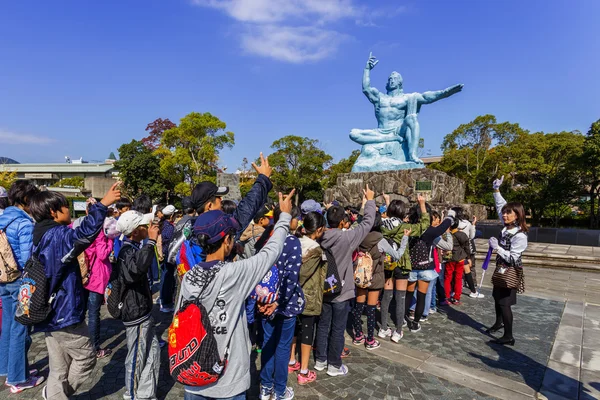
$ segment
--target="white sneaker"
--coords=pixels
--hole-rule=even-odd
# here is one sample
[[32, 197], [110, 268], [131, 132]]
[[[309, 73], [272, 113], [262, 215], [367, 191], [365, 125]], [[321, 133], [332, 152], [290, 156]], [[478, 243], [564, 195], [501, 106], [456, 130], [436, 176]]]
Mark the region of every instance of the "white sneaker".
[[162, 307], [161, 305], [160, 310], [160, 312], [165, 313], [171, 313], [175, 311], [174, 307]]
[[328, 364], [327, 363], [327, 362], [316, 361], [314, 368], [314, 369], [318, 371], [322, 371], [326, 369]]
[[378, 333], [378, 337], [382, 338], [391, 337], [392, 335], [392, 331], [389, 327], [387, 330], [384, 330], [380, 329]]
[[334, 377], [336, 376], [340, 376], [347, 375], [348, 371], [348, 368], [343, 363], [340, 368], [332, 367], [334, 366], [329, 366], [327, 370], [327, 375]]
[[469, 294], [469, 297], [472, 298], [482, 298], [486, 297], [482, 294], [478, 292], [473, 292]]
[[432, 308], [429, 310], [429, 314], [433, 314], [437, 313], [437, 310]]
[[391, 339], [393, 342], [397, 343], [401, 342], [399, 341], [403, 338], [403, 334], [402, 330], [399, 334], [397, 331], [395, 331], [392, 336]]

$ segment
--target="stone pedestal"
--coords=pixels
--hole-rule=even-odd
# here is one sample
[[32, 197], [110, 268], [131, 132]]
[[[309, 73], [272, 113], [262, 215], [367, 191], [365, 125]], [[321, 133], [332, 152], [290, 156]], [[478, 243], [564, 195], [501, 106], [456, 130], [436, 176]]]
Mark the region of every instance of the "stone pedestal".
[[239, 175], [232, 173], [217, 173], [217, 186], [225, 186], [229, 187], [229, 193], [222, 198], [224, 199], [239, 202], [242, 198], [240, 190], [240, 182]]
[[376, 192], [376, 203], [384, 204], [383, 193], [389, 194], [392, 200], [399, 199], [407, 203], [415, 203], [418, 193], [423, 194], [434, 209], [442, 210], [452, 206], [463, 206], [469, 215], [476, 215], [479, 220], [483, 220], [487, 218], [486, 206], [465, 204], [465, 184], [462, 180], [452, 177], [441, 171], [425, 168], [421, 169], [373, 172], [355, 172], [338, 175], [336, 186], [325, 191], [324, 198], [325, 202], [336, 200], [343, 205], [361, 206], [363, 192], [363, 188], [367, 185]]

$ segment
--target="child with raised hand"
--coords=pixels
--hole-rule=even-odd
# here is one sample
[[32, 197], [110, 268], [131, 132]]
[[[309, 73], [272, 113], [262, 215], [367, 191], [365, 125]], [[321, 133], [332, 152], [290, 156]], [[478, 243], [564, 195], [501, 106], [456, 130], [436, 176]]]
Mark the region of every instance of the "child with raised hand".
[[71, 217], [66, 198], [57, 192], [47, 191], [36, 193], [30, 200], [29, 205], [31, 213], [37, 223], [33, 231], [33, 253], [45, 268], [46, 275], [49, 279], [48, 293], [57, 293], [51, 304], [52, 308], [49, 319], [37, 325], [36, 329], [45, 332], [50, 368], [47, 384], [43, 391], [45, 398], [66, 400], [74, 394], [77, 390], [90, 376], [96, 363], [96, 356], [85, 321], [85, 298], [80, 269], [76, 257], [84, 251], [101, 231], [109, 206], [121, 198], [119, 183], [115, 183], [100, 202], [91, 206], [87, 215], [76, 229], [69, 228]]
[[[403, 336], [402, 327], [407, 324], [407, 316], [410, 306], [410, 302], [406, 298], [406, 292], [408, 285], [409, 274], [412, 268], [408, 249], [406, 249], [403, 255], [397, 264], [396, 268], [392, 271], [386, 271], [384, 290], [381, 306], [381, 313], [387, 315], [392, 298], [392, 292], [395, 299], [396, 307], [395, 313], [396, 317], [396, 329], [391, 336], [392, 341], [399, 343]], [[389, 218], [389, 221], [383, 221], [382, 231], [384, 238], [392, 240], [399, 247], [404, 236], [404, 230], [410, 230], [410, 237], [420, 237], [430, 225], [430, 217], [427, 211], [425, 198], [418, 194], [417, 201], [420, 212], [420, 216], [417, 222], [412, 224], [408, 223], [409, 208], [401, 200], [394, 200], [389, 203], [386, 212]], [[388, 203], [389, 198], [386, 198], [386, 203]], [[386, 335], [390, 332], [383, 331]]]
[[222, 357], [229, 350], [228, 363], [218, 381], [212, 384], [200, 387], [185, 386], [186, 399], [214, 399], [245, 398], [245, 393], [250, 387], [250, 344], [244, 302], [252, 291], [278, 259], [284, 247], [291, 219], [293, 191], [285, 197], [279, 193], [281, 214], [269, 242], [255, 255], [247, 259], [233, 262], [225, 262], [234, 247], [236, 234], [240, 229], [239, 223], [234, 217], [226, 215], [220, 210], [205, 211], [195, 220], [194, 233], [196, 239], [206, 255], [206, 260], [195, 265], [183, 278], [179, 304], [194, 297], [203, 303], [212, 322], [219, 353]]

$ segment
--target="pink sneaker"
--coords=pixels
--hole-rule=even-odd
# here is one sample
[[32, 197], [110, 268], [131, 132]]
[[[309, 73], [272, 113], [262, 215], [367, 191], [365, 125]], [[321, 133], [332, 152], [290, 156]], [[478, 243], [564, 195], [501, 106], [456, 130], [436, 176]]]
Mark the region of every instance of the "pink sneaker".
[[314, 371], [309, 370], [307, 374], [305, 374], [299, 373], [297, 376], [297, 380], [299, 385], [305, 385], [312, 382], [316, 381], [317, 375]]
[[288, 364], [288, 373], [293, 373], [291, 372], [299, 371], [301, 367], [300, 362], [296, 361], [295, 364]]
[[10, 388], [11, 393], [15, 394], [23, 391], [29, 389], [33, 388], [39, 385], [44, 381], [44, 377], [42, 376], [30, 376], [30, 378], [25, 382], [15, 385], [11, 385]]

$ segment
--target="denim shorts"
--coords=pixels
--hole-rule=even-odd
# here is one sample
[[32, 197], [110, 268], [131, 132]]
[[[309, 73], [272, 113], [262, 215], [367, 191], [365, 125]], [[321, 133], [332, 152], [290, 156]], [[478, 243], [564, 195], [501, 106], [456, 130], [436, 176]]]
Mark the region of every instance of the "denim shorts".
[[409, 279], [408, 277], [409, 282], [420, 281], [424, 281], [428, 282], [431, 281], [439, 276], [437, 272], [435, 270], [431, 269], [432, 270], [425, 270], [411, 271], [409, 274]]

